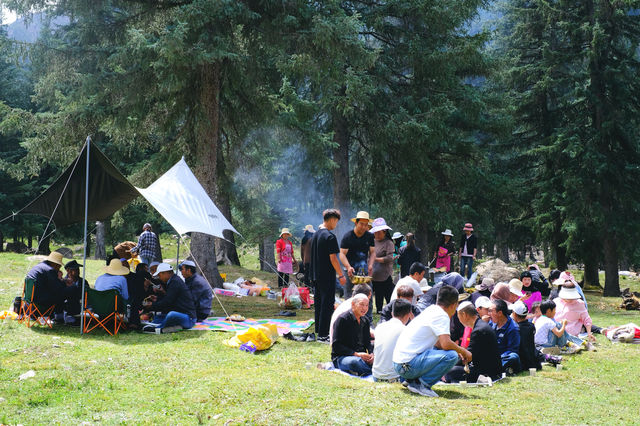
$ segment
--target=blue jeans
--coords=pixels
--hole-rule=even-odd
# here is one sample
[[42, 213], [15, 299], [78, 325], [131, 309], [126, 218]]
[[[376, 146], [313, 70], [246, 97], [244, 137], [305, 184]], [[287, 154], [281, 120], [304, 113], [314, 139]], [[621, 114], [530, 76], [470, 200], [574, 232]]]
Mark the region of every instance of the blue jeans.
[[163, 328], [171, 326], [179, 325], [186, 329], [190, 329], [195, 325], [196, 321], [195, 319], [191, 318], [187, 315], [179, 312], [174, 311], [170, 311], [167, 315], [162, 314], [158, 315], [154, 318], [154, 323], [159, 323], [158, 328], [162, 329]]
[[453, 368], [459, 359], [458, 354], [452, 350], [442, 350], [433, 348], [417, 355], [410, 362], [399, 364], [394, 362], [394, 369], [400, 376], [406, 379], [414, 379], [418, 378], [422, 384], [429, 388], [440, 380], [444, 374]]
[[501, 359], [503, 370], [505, 372], [508, 368], [512, 368], [514, 373], [521, 372], [521, 364], [519, 354], [514, 352], [506, 352], [501, 355]]
[[356, 356], [343, 356], [337, 357], [334, 361], [334, 366], [339, 369], [353, 375], [364, 376], [372, 374], [372, 367], [360, 358]]
[[467, 279], [469, 279], [472, 273], [473, 261], [473, 257], [469, 256], [460, 256], [460, 274], [465, 277], [465, 267], [468, 267], [466, 274]]
[[[551, 347], [555, 346], [562, 347], [566, 345], [570, 341], [577, 345], [583, 345], [583, 340], [575, 336], [571, 335], [565, 331], [562, 336], [558, 337], [550, 330], [548, 333], [547, 343], [542, 345], [544, 347]], [[558, 324], [560, 327], [562, 326]]]
[[150, 265], [153, 260], [153, 258], [139, 256], [141, 261], [141, 263], [145, 263], [147, 266], [151, 266]]

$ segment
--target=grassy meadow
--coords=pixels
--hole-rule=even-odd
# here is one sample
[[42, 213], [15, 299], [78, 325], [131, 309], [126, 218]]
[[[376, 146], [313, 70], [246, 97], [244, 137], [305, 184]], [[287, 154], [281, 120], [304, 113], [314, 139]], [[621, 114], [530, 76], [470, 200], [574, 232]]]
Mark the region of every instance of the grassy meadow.
[[[434, 388], [442, 397], [435, 399], [413, 395], [397, 384], [375, 384], [314, 368], [317, 362], [329, 360], [330, 347], [319, 343], [301, 343], [281, 340], [268, 351], [252, 355], [225, 347], [221, 342], [232, 334], [204, 331], [188, 331], [166, 335], [150, 335], [127, 331], [113, 338], [102, 331], [81, 336], [78, 328], [58, 326], [53, 329], [34, 327], [30, 329], [14, 321], [0, 321], [0, 424], [7, 424], [299, 424], [379, 424], [474, 423], [621, 424], [638, 423], [638, 396], [635, 380], [640, 370], [640, 346], [613, 344], [598, 334], [598, 351], [567, 357], [562, 372], [547, 366], [534, 377], [522, 374], [487, 388]], [[0, 253], [0, 310], [9, 308], [14, 297], [20, 294], [24, 275], [37, 260], [23, 255]], [[640, 312], [618, 311], [619, 298], [604, 298], [595, 293], [587, 293], [591, 314], [595, 323], [602, 326], [632, 322], [640, 323]], [[271, 317], [280, 310], [273, 301], [258, 297], [232, 298], [222, 296], [221, 301], [229, 313], [237, 312], [247, 317]], [[223, 267], [229, 278], [257, 276], [275, 285], [275, 276], [237, 267]], [[104, 262], [89, 260], [86, 278], [93, 284]], [[622, 286], [640, 290], [640, 282], [626, 278]], [[34, 377], [19, 381], [19, 376], [31, 369], [36, 373]], [[298, 318], [311, 318], [313, 310], [298, 311]], [[214, 299], [214, 309], [219, 316], [222, 312], [219, 302]]]

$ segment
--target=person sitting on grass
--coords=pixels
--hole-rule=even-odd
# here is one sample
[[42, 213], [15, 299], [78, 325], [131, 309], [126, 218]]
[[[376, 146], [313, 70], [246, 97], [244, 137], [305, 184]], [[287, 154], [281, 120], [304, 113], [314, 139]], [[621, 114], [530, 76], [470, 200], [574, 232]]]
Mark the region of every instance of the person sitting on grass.
[[409, 275], [402, 278], [398, 281], [395, 287], [391, 296], [391, 301], [395, 300], [398, 297], [397, 292], [399, 287], [403, 285], [409, 285], [413, 290], [413, 297], [411, 301], [412, 304], [415, 305], [418, 299], [422, 294], [422, 290], [420, 284], [426, 272], [426, 268], [423, 264], [419, 262], [415, 262], [410, 268]]
[[457, 310], [457, 315], [461, 323], [466, 327], [472, 328], [468, 350], [471, 352], [473, 360], [469, 365], [467, 373], [464, 366], [460, 361], [446, 376], [447, 382], [458, 382], [464, 380], [470, 383], [476, 383], [480, 375], [496, 380], [500, 377], [502, 370], [501, 356], [498, 347], [497, 338], [495, 332], [491, 326], [480, 318], [476, 309], [472, 303], [465, 301], [460, 304]]
[[541, 353], [539, 349], [536, 347], [535, 340], [536, 329], [534, 324], [528, 319], [528, 306], [521, 301], [517, 301], [512, 307], [512, 319], [518, 324], [520, 333], [520, 346], [519, 353], [522, 369], [525, 371], [531, 368], [535, 368], [539, 371], [542, 367], [541, 362], [547, 362], [555, 366], [562, 361], [562, 357]]
[[352, 297], [352, 308], [348, 311], [343, 313], [338, 316], [333, 326], [333, 335], [334, 339], [331, 345], [331, 355], [334, 366], [339, 369], [353, 375], [364, 376], [370, 375], [372, 371], [372, 365], [374, 361], [373, 346], [371, 341], [370, 326], [369, 320], [366, 316], [369, 308], [369, 298], [363, 294], [358, 294]]
[[[333, 327], [338, 316], [352, 309], [353, 296], [351, 298], [347, 299], [340, 304], [334, 311], [331, 317], [329, 339], [329, 343], [333, 343]], [[353, 287], [353, 295], [363, 294], [367, 296], [370, 300], [372, 296], [372, 289], [368, 284], [364, 283], [362, 284], [358, 284]]]
[[383, 323], [387, 321], [391, 320], [394, 307], [396, 300], [404, 300], [408, 301], [411, 305], [411, 310], [413, 314], [412, 318], [420, 314], [420, 311], [415, 304], [411, 303], [414, 299], [414, 290], [411, 286], [404, 284], [405, 285], [397, 286], [395, 291], [398, 297], [385, 306], [380, 313], [380, 320], [378, 326]]
[[[567, 347], [567, 352], [578, 352], [584, 347], [586, 347], [586, 343], [577, 337], [569, 334], [566, 330], [567, 319], [563, 319], [561, 323], [557, 322], [554, 318], [556, 313], [556, 303], [550, 299], [541, 303], [540, 308], [542, 315], [535, 323], [536, 331], [535, 338], [535, 342], [537, 346], [541, 347], [543, 352], [548, 353], [552, 353], [559, 352], [560, 348]], [[544, 350], [547, 348], [556, 348], [553, 350]]]
[[[383, 324], [379, 324], [376, 330], [376, 336], [374, 348], [374, 362], [372, 368], [374, 380], [379, 381], [386, 381], [395, 382], [399, 380], [399, 374], [395, 371], [393, 363], [393, 354], [397, 340], [406, 325], [414, 316], [411, 302], [402, 298], [398, 298], [386, 306], [393, 305], [393, 318]], [[408, 286], [406, 287], [411, 290]]]
[[540, 307], [542, 303], [543, 302], [534, 302], [532, 305], [531, 311], [528, 317], [534, 325], [538, 318], [542, 315], [541, 312]]
[[510, 312], [505, 301], [500, 299], [492, 301], [492, 306], [489, 310], [489, 314], [491, 318], [490, 324], [496, 333], [498, 342], [498, 345], [501, 356], [503, 371], [510, 375], [518, 373], [521, 369], [519, 353], [520, 341], [520, 334], [518, 326], [510, 316]]
[[185, 260], [180, 266], [180, 270], [187, 286], [191, 293], [196, 307], [196, 311], [197, 321], [202, 321], [209, 317], [211, 313], [213, 294], [211, 287], [204, 277], [196, 272], [196, 267], [194, 262], [190, 260]]
[[161, 313], [154, 318], [154, 324], [148, 325], [143, 328], [143, 332], [152, 333], [165, 333], [192, 328], [196, 322], [196, 311], [194, 302], [191, 293], [184, 282], [179, 276], [175, 275], [171, 266], [166, 263], [161, 263], [158, 267], [154, 275], [160, 278], [161, 281], [166, 284], [166, 295], [159, 301], [155, 295], [149, 296], [147, 300], [143, 303], [143, 307], [147, 310]]
[[406, 379], [408, 390], [421, 395], [433, 397], [439, 396], [431, 388], [436, 383], [456, 364], [459, 358], [458, 353], [466, 363], [471, 362], [472, 354], [466, 349], [459, 346], [450, 339], [450, 318], [455, 314], [458, 303], [458, 291], [452, 286], [445, 285], [439, 288], [436, 304], [428, 307], [405, 327], [397, 341], [393, 356], [394, 368], [401, 378]]
[[475, 299], [475, 305], [477, 312], [479, 316], [483, 321], [488, 323], [490, 321], [489, 310], [492, 306], [492, 303], [488, 297], [483, 296]]
[[577, 336], [584, 330], [586, 330], [589, 342], [596, 342], [592, 332], [595, 327], [599, 332], [599, 327], [594, 326], [591, 318], [588, 312], [586, 303], [582, 299], [577, 286], [572, 282], [568, 280], [562, 285], [557, 298], [553, 299], [556, 305], [556, 309], [555, 320], [559, 321], [566, 320], [566, 331], [571, 335]]

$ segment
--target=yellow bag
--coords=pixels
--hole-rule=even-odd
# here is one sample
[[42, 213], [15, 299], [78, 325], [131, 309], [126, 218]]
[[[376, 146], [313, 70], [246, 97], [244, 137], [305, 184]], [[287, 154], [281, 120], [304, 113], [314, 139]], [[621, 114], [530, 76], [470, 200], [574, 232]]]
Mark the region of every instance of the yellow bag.
[[0, 311], [0, 319], [6, 319], [13, 320], [17, 319], [18, 315], [18, 314], [12, 311], [8, 311], [4, 310], [6, 311]]
[[237, 333], [236, 336], [222, 342], [226, 346], [234, 348], [239, 348], [244, 343], [251, 341], [256, 346], [257, 350], [265, 350], [271, 347], [276, 341], [278, 336], [277, 327], [273, 324], [269, 324], [265, 325], [259, 325]]
[[141, 260], [139, 256], [135, 256], [128, 260], [128, 262], [132, 271], [136, 271], [136, 269], [137, 265], [141, 263]]

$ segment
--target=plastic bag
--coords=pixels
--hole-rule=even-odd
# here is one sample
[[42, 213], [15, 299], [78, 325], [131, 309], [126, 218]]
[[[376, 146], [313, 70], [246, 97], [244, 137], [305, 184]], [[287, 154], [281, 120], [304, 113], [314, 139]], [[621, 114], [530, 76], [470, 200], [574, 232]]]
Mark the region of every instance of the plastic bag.
[[302, 302], [298, 288], [295, 283], [291, 282], [285, 292], [285, 296], [284, 299], [285, 303], [285, 307], [290, 308], [300, 309], [302, 306]]
[[239, 348], [244, 344], [251, 342], [257, 350], [264, 350], [270, 348], [277, 340], [278, 334], [276, 325], [272, 324], [267, 324], [254, 327], [250, 327], [249, 329], [239, 332], [232, 338], [221, 342], [226, 346], [234, 348]]

